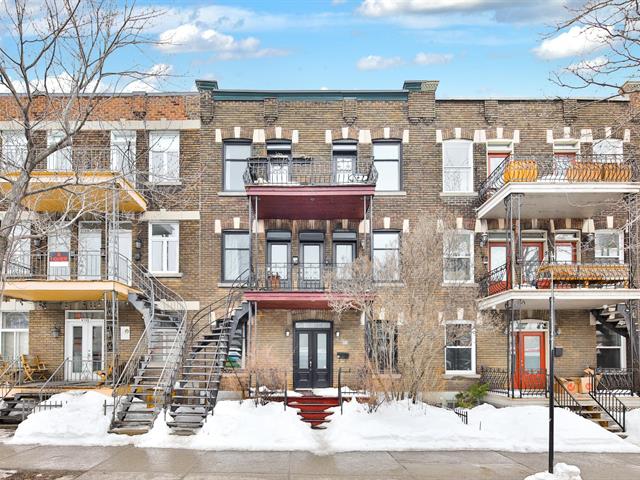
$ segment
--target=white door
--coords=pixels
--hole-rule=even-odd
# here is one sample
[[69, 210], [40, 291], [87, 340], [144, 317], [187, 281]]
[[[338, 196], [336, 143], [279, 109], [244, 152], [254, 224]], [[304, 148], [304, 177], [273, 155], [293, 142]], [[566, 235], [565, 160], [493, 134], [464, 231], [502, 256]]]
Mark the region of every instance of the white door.
[[98, 222], [82, 222], [79, 227], [78, 244], [78, 280], [101, 280], [101, 247], [102, 231]]
[[48, 280], [69, 280], [71, 276], [70, 263], [70, 255], [71, 233], [69, 229], [62, 229], [48, 236]]
[[11, 258], [7, 270], [7, 275], [11, 277], [23, 278], [31, 276], [31, 244], [30, 235], [31, 233], [29, 224], [17, 224], [12, 233], [12, 239]]
[[65, 381], [93, 381], [101, 379], [95, 372], [104, 370], [104, 321], [96, 319], [81, 319], [67, 319], [65, 327], [65, 357], [66, 361], [65, 370]]
[[109, 279], [120, 281], [127, 284], [131, 284], [132, 239], [132, 231], [129, 229], [119, 229], [110, 235], [109, 242]]
[[[72, 160], [72, 147], [65, 147], [47, 156], [47, 169], [51, 171], [73, 171]], [[56, 144], [64, 138], [64, 132], [49, 132], [48, 139], [48, 145], [50, 146]]]

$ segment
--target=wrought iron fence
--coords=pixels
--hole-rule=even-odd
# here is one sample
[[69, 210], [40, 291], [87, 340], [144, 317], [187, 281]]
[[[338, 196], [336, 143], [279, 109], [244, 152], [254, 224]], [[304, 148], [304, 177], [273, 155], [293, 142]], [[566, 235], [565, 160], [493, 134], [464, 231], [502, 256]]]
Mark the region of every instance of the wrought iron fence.
[[554, 376], [554, 401], [557, 406], [571, 411], [575, 413], [580, 414], [582, 410], [582, 406], [580, 404], [557, 376]]
[[601, 385], [616, 395], [632, 395], [634, 388], [634, 369], [597, 368], [596, 371], [596, 376], [598, 381], [598, 385]]
[[595, 155], [573, 154], [557, 154], [553, 155], [511, 155], [496, 167], [481, 185], [479, 191], [480, 202], [484, 202], [505, 185], [509, 183], [534, 182], [554, 183], [577, 182], [617, 183], [634, 181], [638, 180], [638, 172], [632, 156], [628, 154]]
[[606, 383], [599, 381], [596, 373], [594, 372], [591, 377], [591, 389], [589, 393], [590, 396], [615, 423], [625, 432], [626, 426], [626, 414], [627, 408], [617, 397], [614, 392], [607, 387]]
[[351, 185], [375, 185], [377, 180], [377, 171], [372, 160], [366, 160], [360, 159], [349, 162], [338, 164], [328, 159], [317, 159], [306, 157], [271, 156], [251, 158], [248, 161], [244, 176], [245, 185], [301, 186], [328, 185], [332, 186]]
[[251, 273], [249, 283], [250, 288], [258, 290], [277, 291], [322, 291], [331, 288], [339, 288], [342, 282], [348, 281], [351, 277], [352, 272], [350, 263], [344, 264], [302, 263], [297, 264], [291, 263], [273, 263], [255, 267]]
[[518, 264], [512, 271], [506, 264], [489, 271], [480, 281], [480, 294], [484, 297], [503, 292], [511, 289], [524, 287], [540, 289], [550, 289], [552, 277], [556, 289], [575, 288], [628, 288], [629, 276], [629, 265], [621, 264], [586, 263], [569, 263], [525, 262]]
[[549, 377], [546, 369], [533, 369], [519, 368], [512, 372], [505, 368], [492, 368], [483, 366], [480, 370], [481, 377], [479, 383], [486, 383], [489, 387], [489, 392], [508, 396], [513, 398], [536, 397], [546, 397], [548, 394], [548, 385]]

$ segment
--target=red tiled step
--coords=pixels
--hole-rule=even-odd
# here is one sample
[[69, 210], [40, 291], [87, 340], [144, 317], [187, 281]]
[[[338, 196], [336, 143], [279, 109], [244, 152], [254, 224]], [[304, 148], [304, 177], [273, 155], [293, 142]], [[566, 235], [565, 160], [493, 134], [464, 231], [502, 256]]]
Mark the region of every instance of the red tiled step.
[[340, 405], [338, 397], [324, 397], [312, 395], [305, 395], [303, 396], [289, 398], [287, 401], [288, 406], [299, 410], [298, 414], [303, 422], [307, 423], [314, 429], [322, 429], [326, 428], [325, 424], [331, 421], [327, 418], [334, 413], [326, 410]]
[[334, 413], [332, 412], [298, 412], [298, 415], [307, 420], [324, 420], [328, 417]]

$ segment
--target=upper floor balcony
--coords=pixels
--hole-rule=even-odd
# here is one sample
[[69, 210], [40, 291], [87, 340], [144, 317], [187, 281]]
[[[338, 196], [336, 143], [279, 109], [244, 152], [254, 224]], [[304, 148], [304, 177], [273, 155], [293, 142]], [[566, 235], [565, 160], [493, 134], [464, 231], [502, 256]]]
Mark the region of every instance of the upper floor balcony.
[[[144, 212], [147, 208], [147, 203], [136, 183], [135, 160], [134, 155], [114, 147], [95, 148], [89, 147], [67, 147], [48, 155], [45, 159], [30, 175], [28, 193], [23, 200], [25, 207], [36, 212], [59, 212], [113, 209], [124, 212]], [[10, 147], [4, 146], [0, 155], [0, 166], [2, 173], [0, 180], [0, 190], [5, 196], [11, 189], [13, 184], [21, 174], [27, 153], [25, 147]], [[36, 154], [43, 153], [37, 149]]]
[[602, 263], [524, 261], [512, 267], [508, 263], [493, 269], [480, 281], [480, 292], [479, 309], [484, 310], [491, 309], [500, 310], [505, 309], [510, 302], [519, 302], [522, 309], [532, 309], [547, 310], [550, 306], [549, 301], [553, 284], [556, 309], [592, 309], [640, 298], [640, 289], [630, 287], [630, 269], [628, 264]]
[[511, 155], [494, 168], [479, 189], [480, 206], [477, 210], [477, 218], [504, 218], [506, 214], [505, 199], [514, 194], [522, 194], [520, 206], [520, 218], [587, 218], [596, 214], [603, 206], [623, 199], [625, 195], [640, 192], [639, 173], [633, 157], [629, 154], [587, 155], [572, 153], [558, 153], [553, 155]]
[[354, 157], [327, 159], [317, 159], [306, 157], [270, 156], [249, 159], [244, 175], [244, 180], [246, 193], [255, 205], [254, 212], [258, 219], [364, 219], [369, 206], [367, 200], [374, 196], [377, 177], [377, 172], [372, 160], [363, 161]]

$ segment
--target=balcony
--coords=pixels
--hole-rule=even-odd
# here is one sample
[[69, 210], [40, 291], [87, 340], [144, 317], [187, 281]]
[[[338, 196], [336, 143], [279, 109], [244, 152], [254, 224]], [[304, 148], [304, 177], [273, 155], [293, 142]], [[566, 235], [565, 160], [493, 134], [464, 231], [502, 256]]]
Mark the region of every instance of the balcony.
[[586, 309], [599, 308], [604, 305], [620, 303], [635, 299], [640, 299], [640, 289], [630, 288], [629, 281], [629, 265], [617, 264], [524, 262], [512, 270], [506, 264], [490, 271], [480, 282], [480, 295], [479, 306], [481, 310], [493, 309], [504, 310], [510, 301], [522, 301], [522, 308], [547, 310], [549, 306], [552, 278], [555, 292], [555, 305], [557, 309]]
[[[25, 208], [38, 212], [59, 212], [104, 209], [107, 204], [111, 209], [114, 204], [119, 211], [137, 213], [147, 210], [147, 202], [136, 187], [134, 172], [135, 159], [128, 153], [109, 148], [97, 148], [69, 147], [56, 152], [47, 157], [44, 164], [35, 169], [32, 173], [27, 196], [23, 201]], [[4, 148], [0, 158], [3, 174], [0, 180], [0, 191], [6, 195], [10, 190], [14, 181], [19, 177], [26, 154], [26, 149], [10, 149]], [[112, 167], [118, 163], [119, 168]]]
[[249, 280], [249, 287], [245, 295], [246, 300], [257, 302], [260, 308], [275, 309], [303, 308], [308, 309], [324, 309], [329, 308], [329, 299], [326, 292], [339, 285], [340, 280], [348, 280], [351, 273], [350, 264], [301, 264], [283, 263], [254, 267]]
[[506, 214], [505, 199], [512, 194], [523, 194], [520, 210], [521, 218], [587, 218], [595, 215], [605, 204], [620, 201], [627, 194], [640, 192], [638, 169], [633, 158], [629, 155], [579, 155], [515, 156], [511, 155], [503, 161], [482, 184], [479, 190], [480, 206], [477, 211], [478, 218], [504, 218]]
[[139, 293], [131, 286], [132, 278], [131, 261], [119, 254], [114, 261], [102, 252], [81, 252], [77, 254], [51, 251], [47, 253], [15, 254], [7, 266], [6, 279], [3, 293], [6, 297], [29, 301], [95, 301], [102, 300], [105, 291], [116, 291], [119, 300], [127, 300], [129, 293]]
[[256, 200], [257, 209], [254, 213], [258, 219], [363, 219], [367, 211], [367, 199], [374, 195], [377, 178], [377, 172], [372, 161], [355, 161], [337, 169], [331, 161], [324, 159], [277, 157], [251, 158], [244, 174], [245, 191], [249, 197]]

